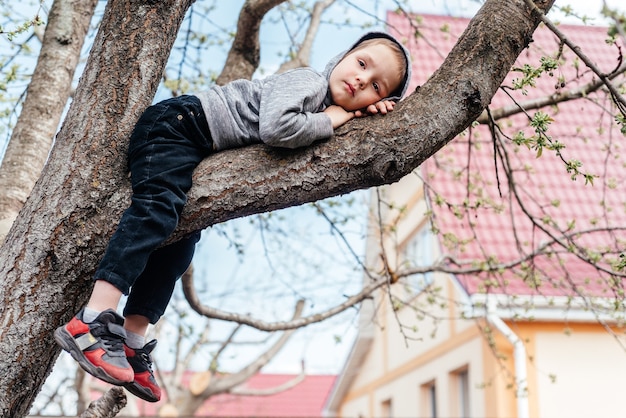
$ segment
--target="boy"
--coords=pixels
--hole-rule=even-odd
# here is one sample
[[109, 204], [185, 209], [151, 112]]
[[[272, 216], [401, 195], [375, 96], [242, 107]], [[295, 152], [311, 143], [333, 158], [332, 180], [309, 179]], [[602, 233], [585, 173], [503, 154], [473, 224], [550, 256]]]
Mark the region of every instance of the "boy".
[[[386, 114], [403, 95], [410, 80], [410, 62], [408, 52], [392, 37], [384, 33], [373, 32], [365, 35], [350, 49], [331, 60], [322, 74], [307, 68], [296, 69], [261, 80], [238, 80], [221, 87], [217, 86], [195, 96], [183, 96], [166, 100], [149, 107], [139, 119], [131, 136], [128, 157], [133, 193], [130, 207], [125, 211], [94, 276], [95, 284], [87, 305], [67, 324], [58, 328], [54, 333], [57, 343], [72, 355], [87, 372], [111, 384], [123, 386], [138, 397], [154, 403], [160, 399], [160, 389], [152, 374], [150, 354], [156, 346], [156, 339], [145, 344], [145, 334], [150, 324], [155, 324], [163, 314], [172, 294], [175, 283], [190, 264], [199, 232], [167, 246], [159, 247], [175, 229], [191, 185], [192, 172], [199, 162], [213, 152], [260, 142], [273, 146], [293, 148], [309, 145], [315, 141], [330, 138], [334, 129], [351, 119], [377, 113]], [[129, 295], [122, 317], [115, 312], [122, 294]]]

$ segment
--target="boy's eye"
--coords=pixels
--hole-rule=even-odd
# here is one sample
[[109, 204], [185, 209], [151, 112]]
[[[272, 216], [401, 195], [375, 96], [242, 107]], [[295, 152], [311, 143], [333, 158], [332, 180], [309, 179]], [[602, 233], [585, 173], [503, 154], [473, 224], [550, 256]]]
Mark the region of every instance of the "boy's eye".
[[375, 91], [379, 92], [380, 88], [378, 83], [374, 82], [373, 85], [373, 86], [375, 90]]
[[365, 62], [362, 60], [358, 60], [359, 64], [361, 67], [365, 67]]

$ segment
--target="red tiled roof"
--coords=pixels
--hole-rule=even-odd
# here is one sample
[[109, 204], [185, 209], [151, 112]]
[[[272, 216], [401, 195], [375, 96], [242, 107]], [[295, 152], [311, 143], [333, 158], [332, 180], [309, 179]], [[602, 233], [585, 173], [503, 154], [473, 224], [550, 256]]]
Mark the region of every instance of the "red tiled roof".
[[[624, 158], [625, 139], [604, 109], [612, 107], [604, 93], [593, 93], [586, 99], [560, 103], [558, 107], [542, 108], [542, 112], [552, 115], [555, 120], [547, 133], [553, 138], [567, 145], [562, 154], [566, 160], [578, 160], [583, 163], [582, 171], [597, 175], [593, 185], [586, 185], [582, 177], [574, 181], [566, 171], [563, 162], [550, 151], [545, 149], [541, 158], [536, 158], [536, 152], [523, 146], [518, 148], [509, 139], [505, 140], [511, 167], [515, 170], [515, 185], [521, 194], [523, 207], [535, 216], [549, 233], [562, 238], [560, 230], [547, 222], [552, 220], [564, 230], [573, 222], [575, 226], [569, 232], [606, 227], [626, 226], [626, 162]], [[500, 158], [495, 169], [494, 145], [486, 126], [480, 126], [458, 137], [423, 164], [421, 171], [424, 179], [432, 188], [428, 195], [434, 203], [435, 192], [454, 206], [433, 204], [434, 222], [443, 235], [455, 236], [459, 243], [448, 247], [440, 234], [443, 251], [460, 259], [483, 259], [493, 257], [500, 261], [516, 260], [523, 254], [529, 254], [536, 246], [550, 241], [549, 234], [532, 225], [508, 189], [506, 176]], [[536, 290], [522, 279], [525, 274], [520, 268], [491, 276], [485, 274], [458, 276], [459, 281], [469, 294], [484, 292], [518, 295], [540, 294], [552, 296], [581, 294], [613, 297], [607, 274], [582, 261], [577, 256], [565, 254], [563, 247], [552, 245], [552, 249], [560, 253], [558, 257], [535, 257], [532, 262], [533, 272], [541, 277], [542, 285]], [[413, 56], [413, 86], [425, 83], [429, 76], [437, 69], [468, 23], [469, 19], [424, 15], [418, 19], [419, 31], [423, 36], [408, 43]], [[591, 58], [602, 71], [609, 73], [618, 65], [616, 47], [605, 44], [607, 28], [561, 25], [560, 29]], [[563, 55], [567, 61], [554, 71], [553, 77], [543, 75], [537, 82], [537, 89], [528, 89], [528, 96], [516, 91], [510, 93], [517, 101], [524, 101], [558, 92], [555, 87], [561, 75], [566, 81], [564, 89], [571, 89], [591, 81], [595, 76], [581, 64], [579, 68], [573, 66], [575, 54], [565, 46]], [[599, 231], [574, 238], [574, 242], [600, 252], [608, 251], [614, 259], [626, 247], [626, 232], [622, 230]], [[532, 44], [519, 56], [517, 65], [527, 63], [537, 68], [541, 54], [553, 56], [558, 47], [558, 40], [547, 28], [540, 26], [534, 34]], [[389, 13], [388, 21], [391, 32], [407, 40], [415, 31], [404, 16]], [[500, 122], [509, 136], [521, 130], [530, 134], [527, 116], [519, 114]], [[492, 100], [491, 109], [512, 104], [511, 99], [500, 90]], [[464, 202], [481, 207], [467, 211], [462, 210]], [[512, 79], [521, 75], [510, 74], [503, 84], [511, 86]], [[599, 266], [607, 268], [606, 259]]]
[[[217, 395], [208, 399], [196, 413], [195, 416], [226, 417], [253, 417], [257, 418], [270, 417], [283, 417], [287, 418], [306, 417], [321, 417], [325, 402], [336, 379], [336, 375], [306, 375], [302, 381], [291, 388], [279, 393], [265, 396], [258, 396], [223, 394]], [[296, 375], [284, 374], [257, 374], [241, 386], [240, 389], [271, 389], [296, 379]], [[167, 401], [163, 399], [156, 404], [140, 401], [139, 409], [142, 415], [157, 415], [157, 409]]]
[[[226, 394], [215, 396], [205, 403], [198, 413], [199, 416], [224, 417], [321, 417], [325, 401], [337, 376], [331, 375], [307, 375], [303, 381], [292, 388], [278, 394], [266, 396], [241, 396]], [[246, 383], [243, 388], [259, 389], [276, 387], [296, 377], [294, 375], [268, 374], [257, 374]]]

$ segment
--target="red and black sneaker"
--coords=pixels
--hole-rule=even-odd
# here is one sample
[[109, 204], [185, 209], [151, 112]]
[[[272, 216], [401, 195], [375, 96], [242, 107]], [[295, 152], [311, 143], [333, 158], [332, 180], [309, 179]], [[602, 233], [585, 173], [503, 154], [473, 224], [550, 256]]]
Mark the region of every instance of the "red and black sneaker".
[[93, 322], [87, 323], [83, 322], [83, 309], [69, 323], [56, 329], [54, 333], [55, 340], [64, 350], [68, 351], [84, 370], [90, 374], [106, 382], [116, 385], [121, 386], [133, 380], [133, 370], [126, 358], [123, 345], [126, 334], [123, 327], [124, 319], [113, 310], [109, 309], [100, 313]]
[[157, 383], [152, 370], [152, 359], [150, 354], [156, 346], [157, 340], [152, 340], [139, 349], [133, 349], [124, 344], [124, 349], [127, 359], [131, 366], [134, 372], [134, 380], [124, 385], [125, 388], [134, 395], [149, 402], [156, 402], [160, 400], [161, 396], [161, 390]]

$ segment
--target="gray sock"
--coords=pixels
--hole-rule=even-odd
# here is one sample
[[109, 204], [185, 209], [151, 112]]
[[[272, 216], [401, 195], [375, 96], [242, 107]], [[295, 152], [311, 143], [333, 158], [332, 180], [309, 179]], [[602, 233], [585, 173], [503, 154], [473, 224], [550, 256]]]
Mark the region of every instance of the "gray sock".
[[101, 312], [87, 307], [86, 306], [83, 312], [83, 322], [88, 323], [93, 322], [96, 318]]
[[144, 347], [145, 343], [145, 336], [126, 330], [126, 332], [127, 336], [125, 341], [127, 346], [134, 349], [139, 349]]

